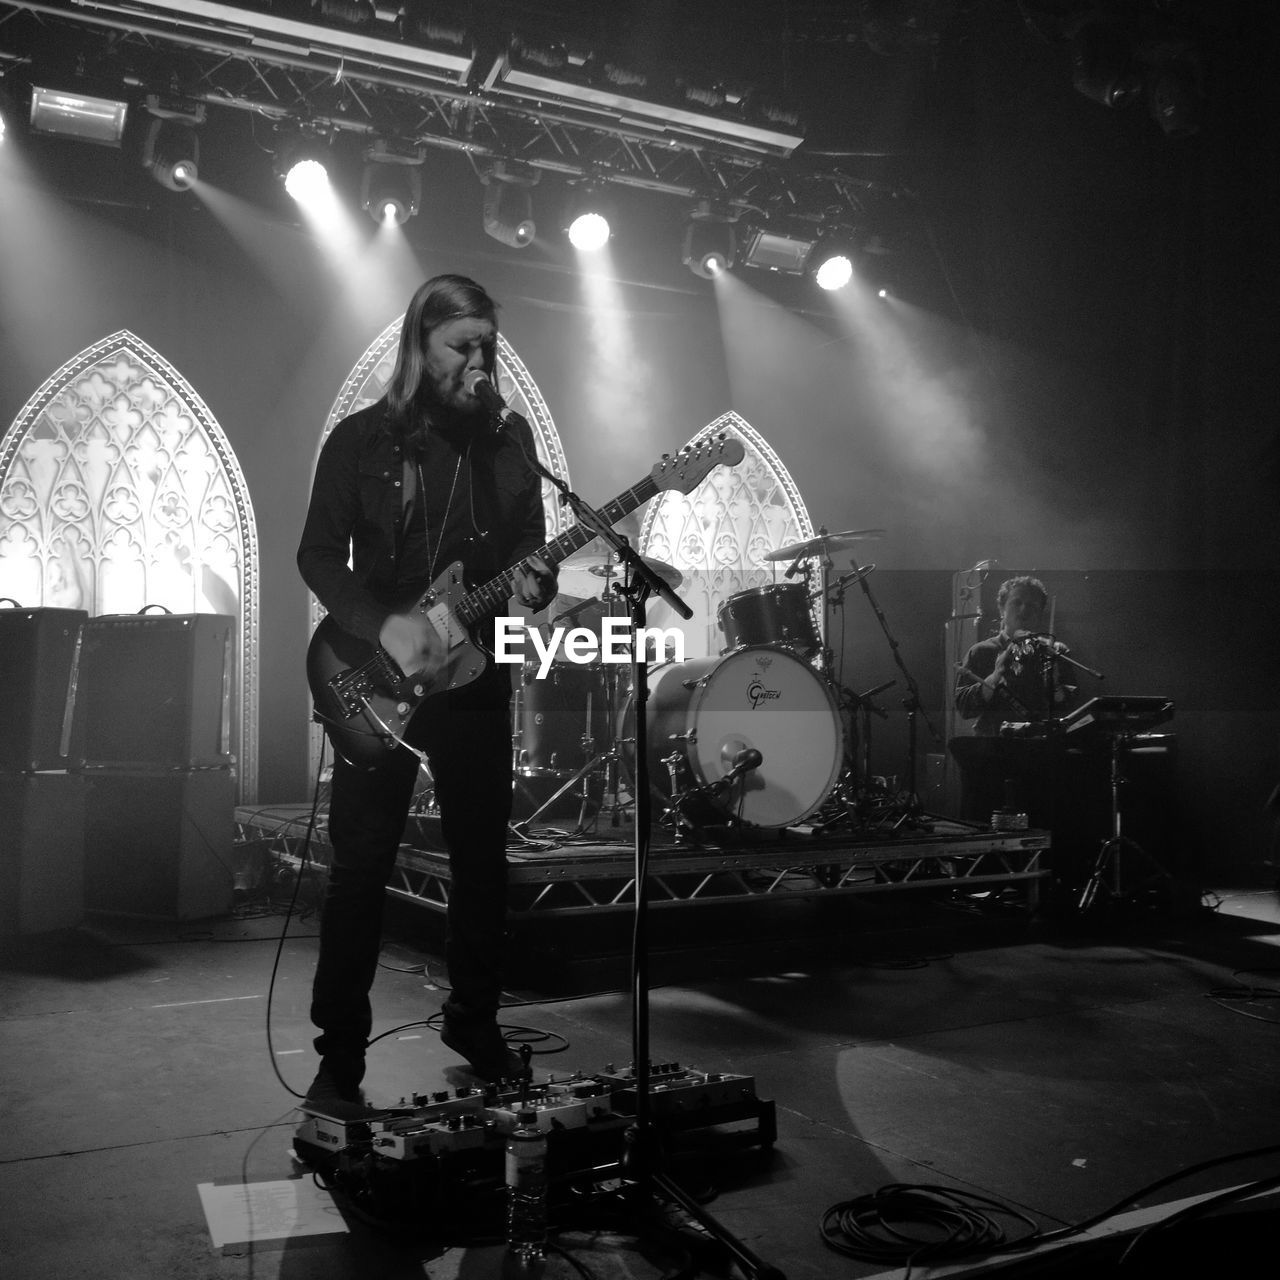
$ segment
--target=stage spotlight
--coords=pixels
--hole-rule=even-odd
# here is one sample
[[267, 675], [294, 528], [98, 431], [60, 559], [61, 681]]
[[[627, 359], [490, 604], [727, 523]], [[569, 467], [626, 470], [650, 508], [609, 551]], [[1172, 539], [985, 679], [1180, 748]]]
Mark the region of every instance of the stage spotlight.
[[794, 275], [803, 274], [814, 246], [814, 238], [793, 235], [762, 229], [754, 229], [750, 234], [741, 260], [743, 265]]
[[584, 252], [593, 252], [602, 249], [608, 242], [611, 236], [611, 228], [607, 218], [596, 212], [586, 212], [576, 216], [570, 223], [568, 230], [569, 239], [574, 248]]
[[461, 18], [441, 9], [435, 0], [403, 0], [395, 23], [402, 42], [414, 47], [414, 59], [435, 70], [448, 72], [461, 83], [466, 83], [474, 62], [475, 44]]
[[610, 217], [612, 209], [596, 187], [589, 187], [578, 191], [571, 197], [566, 217], [566, 227], [570, 243], [581, 252], [594, 252], [603, 249], [610, 239], [612, 232]]
[[286, 191], [297, 203], [306, 203], [324, 197], [330, 189], [328, 169], [329, 147], [325, 139], [315, 132], [287, 133], [278, 144], [275, 157], [275, 172], [283, 180]]
[[817, 284], [824, 290], [831, 291], [842, 289], [849, 283], [853, 275], [854, 251], [848, 239], [842, 235], [826, 235], [815, 244], [811, 255], [809, 267]]
[[365, 166], [362, 179], [361, 198], [362, 208], [380, 225], [400, 226], [418, 213], [422, 194], [421, 167], [425, 156], [421, 149], [398, 149], [392, 144], [380, 140], [365, 152]]
[[372, 26], [377, 16], [373, 0], [313, 0], [312, 13], [323, 22], [356, 29]]
[[537, 171], [519, 172], [498, 161], [491, 170], [481, 177], [485, 187], [483, 202], [483, 228], [486, 234], [502, 243], [518, 248], [526, 247], [535, 239], [536, 227], [532, 211], [531, 187], [537, 182]]
[[684, 263], [694, 274], [706, 279], [712, 279], [733, 267], [736, 257], [736, 232], [733, 218], [725, 212], [715, 210], [709, 201], [702, 201], [690, 214], [685, 228], [682, 258]]
[[190, 188], [199, 176], [199, 139], [193, 126], [204, 123], [206, 115], [205, 104], [165, 98], [154, 94], [147, 97], [145, 105], [152, 118], [149, 122], [142, 149], [142, 164], [160, 184], [171, 190], [180, 191]]
[[69, 91], [63, 91], [33, 85], [31, 89], [31, 106], [30, 125], [34, 132], [67, 137], [115, 147], [121, 146], [128, 108], [126, 101]]
[[825, 290], [832, 291], [845, 287], [853, 276], [853, 267], [851, 259], [844, 253], [832, 253], [821, 260], [815, 268], [814, 277], [817, 284]]

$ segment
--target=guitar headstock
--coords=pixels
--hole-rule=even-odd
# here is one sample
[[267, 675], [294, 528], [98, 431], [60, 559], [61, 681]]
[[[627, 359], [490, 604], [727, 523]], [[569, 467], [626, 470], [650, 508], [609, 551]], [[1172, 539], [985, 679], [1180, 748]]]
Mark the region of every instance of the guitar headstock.
[[675, 490], [687, 494], [718, 465], [734, 466], [743, 460], [745, 451], [742, 441], [725, 433], [706, 438], [686, 447], [673, 456], [667, 454], [651, 470], [651, 476], [658, 490]]

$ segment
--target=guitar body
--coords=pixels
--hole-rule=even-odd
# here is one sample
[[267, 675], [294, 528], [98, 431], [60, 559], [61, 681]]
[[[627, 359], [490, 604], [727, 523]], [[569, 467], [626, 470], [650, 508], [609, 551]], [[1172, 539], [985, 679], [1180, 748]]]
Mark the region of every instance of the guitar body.
[[372, 769], [400, 744], [412, 716], [426, 697], [471, 683], [481, 675], [491, 658], [459, 620], [456, 609], [464, 594], [462, 562], [454, 562], [408, 611], [419, 611], [429, 618], [442, 642], [445, 658], [442, 666], [428, 675], [421, 673], [406, 676], [382, 648], [348, 634], [328, 615], [318, 624], [307, 650], [306, 669], [317, 720], [321, 721], [336, 751], [357, 768]]
[[[440, 639], [444, 661], [436, 671], [406, 675], [382, 647], [349, 635], [327, 616], [312, 635], [305, 664], [317, 720], [323, 725], [336, 751], [355, 767], [371, 769], [402, 744], [411, 717], [427, 697], [474, 682], [493, 658], [474, 638], [476, 628], [486, 618], [497, 615], [511, 594], [516, 565], [468, 593], [464, 586], [462, 562], [454, 562], [410, 608], [424, 614]], [[612, 525], [660, 492], [674, 490], [687, 493], [718, 465], [735, 466], [744, 456], [742, 441], [723, 436], [705, 439], [655, 464], [648, 476], [608, 504], [599, 513]], [[592, 530], [576, 525], [535, 553], [548, 564], [557, 564], [593, 539]]]

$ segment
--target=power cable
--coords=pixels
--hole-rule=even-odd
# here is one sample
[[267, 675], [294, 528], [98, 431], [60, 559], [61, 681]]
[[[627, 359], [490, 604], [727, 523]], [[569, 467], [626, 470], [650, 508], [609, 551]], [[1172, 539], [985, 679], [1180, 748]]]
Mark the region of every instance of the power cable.
[[273, 996], [284, 944], [288, 931], [288, 922], [292, 916], [309, 862], [311, 845], [317, 820], [326, 740], [322, 736], [312, 804], [292, 896], [288, 906], [272, 965], [266, 1002], [265, 1023], [267, 1046], [273, 1072], [284, 1089], [294, 1097], [301, 1099], [306, 1097], [288, 1085], [280, 1071], [273, 1045], [271, 1018]]

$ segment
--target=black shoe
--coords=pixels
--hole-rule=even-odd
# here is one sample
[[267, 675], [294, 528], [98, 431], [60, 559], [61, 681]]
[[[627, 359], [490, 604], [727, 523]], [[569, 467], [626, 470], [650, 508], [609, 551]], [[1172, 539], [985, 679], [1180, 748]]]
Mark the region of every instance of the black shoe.
[[363, 1073], [362, 1061], [358, 1072], [336, 1067], [323, 1058], [320, 1068], [308, 1089], [300, 1108], [343, 1122], [367, 1119], [381, 1112], [368, 1105], [359, 1083]]
[[493, 1016], [467, 1017], [453, 1014], [446, 1008], [440, 1034], [442, 1042], [465, 1059], [477, 1075], [488, 1082], [518, 1078], [523, 1070], [521, 1058], [506, 1042]]

